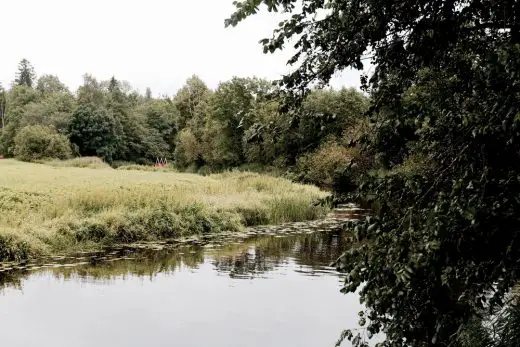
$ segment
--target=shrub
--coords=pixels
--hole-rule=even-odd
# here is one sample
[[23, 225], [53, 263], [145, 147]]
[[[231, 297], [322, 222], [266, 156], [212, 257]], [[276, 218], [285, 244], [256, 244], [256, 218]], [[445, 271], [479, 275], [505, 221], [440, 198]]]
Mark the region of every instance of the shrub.
[[18, 237], [19, 236], [8, 234], [9, 233], [0, 235], [0, 259], [3, 261], [9, 261], [13, 260], [18, 261], [22, 259], [27, 259], [29, 252], [29, 245]]
[[334, 142], [327, 142], [315, 151], [301, 157], [297, 160], [297, 172], [300, 180], [321, 186], [331, 188], [340, 183], [340, 181], [350, 180], [349, 174], [352, 163], [359, 155], [357, 149], [344, 147]]
[[54, 128], [38, 125], [33, 125], [22, 128], [14, 138], [14, 153], [17, 158], [24, 161], [32, 161], [47, 158], [66, 159], [72, 157], [72, 152], [69, 140], [63, 135], [57, 133]]

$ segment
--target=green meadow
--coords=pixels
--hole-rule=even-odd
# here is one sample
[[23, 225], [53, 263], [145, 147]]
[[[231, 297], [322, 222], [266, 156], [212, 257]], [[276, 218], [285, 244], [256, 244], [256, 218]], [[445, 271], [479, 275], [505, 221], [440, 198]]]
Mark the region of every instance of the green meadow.
[[167, 240], [186, 236], [225, 232], [240, 232], [249, 226], [315, 219], [326, 213], [326, 208], [313, 204], [317, 199], [325, 197], [326, 193], [313, 186], [294, 183], [286, 179], [246, 172], [228, 172], [206, 176], [140, 167], [117, 170], [105, 165], [95, 157], [60, 162], [56, 161], [42, 164], [26, 163], [14, 160], [0, 160], [0, 260], [17, 260], [31, 257], [139, 241]]

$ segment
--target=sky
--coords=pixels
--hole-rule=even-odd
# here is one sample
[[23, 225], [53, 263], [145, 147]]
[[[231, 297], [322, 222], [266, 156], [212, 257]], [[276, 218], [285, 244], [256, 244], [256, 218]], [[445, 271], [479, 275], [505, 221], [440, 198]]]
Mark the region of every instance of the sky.
[[[0, 22], [4, 30], [0, 52], [0, 81], [6, 88], [13, 81], [18, 63], [22, 58], [28, 59], [35, 68], [37, 75], [48, 74], [57, 75], [73, 92], [82, 82], [82, 76], [87, 72], [102, 81], [114, 76], [118, 79], [127, 81], [136, 89], [142, 92], [149, 86], [154, 95], [173, 95], [191, 75], [196, 74], [212, 88], [234, 76], [275, 79], [291, 70], [285, 63], [291, 54], [290, 50], [274, 54], [263, 54], [259, 40], [269, 36], [282, 18], [280, 14], [275, 14], [264, 11], [249, 18], [234, 28], [224, 28], [224, 21], [233, 11], [232, 0], [17, 0], [2, 0]], [[332, 87], [359, 87], [359, 71], [345, 71], [334, 78], [331, 83]]]

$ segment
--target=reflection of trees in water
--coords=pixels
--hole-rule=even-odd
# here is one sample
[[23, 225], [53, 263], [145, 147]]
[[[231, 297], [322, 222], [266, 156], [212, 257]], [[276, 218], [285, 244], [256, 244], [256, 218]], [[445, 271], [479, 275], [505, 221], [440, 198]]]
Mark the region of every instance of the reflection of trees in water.
[[346, 246], [346, 238], [343, 232], [339, 232], [331, 233], [317, 233], [285, 237], [278, 237], [274, 236], [258, 238], [249, 242], [239, 251], [232, 253], [216, 254], [214, 262], [217, 271], [227, 273], [234, 278], [248, 278], [257, 277], [269, 271], [274, 270], [287, 263], [288, 258], [293, 258], [298, 265], [308, 267], [310, 271], [326, 269], [330, 263], [338, 258]]
[[[284, 265], [292, 258], [297, 264], [306, 268], [310, 271], [321, 270], [338, 257], [347, 246], [345, 235], [339, 232], [328, 232], [280, 237], [272, 236], [255, 238], [240, 244], [234, 244], [211, 250], [189, 247], [172, 250], [145, 250], [130, 254], [116, 254], [81, 257], [75, 259], [67, 258], [53, 263], [59, 264], [63, 267], [47, 267], [41, 270], [19, 270], [0, 273], [0, 290], [8, 287], [21, 288], [23, 279], [32, 274], [37, 274], [44, 270], [57, 278], [74, 279], [90, 283], [106, 284], [118, 279], [123, 279], [129, 276], [148, 277], [152, 279], [160, 273], [173, 273], [182, 268], [196, 268], [203, 263], [209, 256], [217, 271], [228, 274], [232, 277], [241, 278], [259, 277]], [[74, 262], [83, 262], [82, 265], [72, 266]]]
[[308, 235], [309, 237], [303, 239], [301, 243], [299, 243], [296, 253], [296, 257], [299, 261], [300, 264], [311, 266], [319, 266], [327, 263], [327, 265], [336, 260], [347, 247], [347, 240], [345, 232], [338, 232], [336, 233], [321, 233]]
[[[21, 288], [22, 280], [30, 275], [44, 272], [60, 279], [75, 279], [83, 282], [95, 284], [109, 284], [118, 279], [124, 279], [131, 276], [146, 277], [152, 279], [160, 273], [173, 273], [182, 267], [195, 268], [204, 261], [204, 254], [202, 249], [195, 250], [191, 248], [187, 250], [181, 249], [175, 251], [169, 250], [145, 250], [130, 254], [113, 254], [109, 256], [98, 255], [94, 256], [74, 258], [67, 258], [52, 264], [59, 267], [45, 267], [40, 270], [22, 270], [0, 273], [0, 290], [9, 287], [16, 287]], [[79, 261], [82, 265], [72, 266]]]
[[267, 258], [261, 253], [256, 251], [254, 247], [249, 247], [249, 249], [243, 250], [234, 254], [226, 255], [219, 255], [215, 257], [214, 264], [217, 271], [222, 272], [229, 273], [230, 277], [235, 278], [250, 278], [266, 272], [272, 270], [277, 267], [281, 259], [272, 257]]
[[193, 253], [183, 254], [179, 251], [173, 252], [170, 250], [145, 250], [138, 253], [132, 254], [126, 259], [117, 259], [99, 260], [97, 264], [82, 265], [78, 267], [62, 268], [52, 269], [53, 273], [56, 277], [68, 279], [75, 278], [91, 283], [111, 283], [115, 278], [124, 279], [129, 276], [148, 277], [152, 279], [160, 273], [173, 273], [184, 266], [192, 268], [196, 267], [203, 262], [204, 256], [200, 250]]
[[8, 272], [0, 273], [0, 292], [8, 288], [22, 289], [22, 285], [21, 283], [24, 276], [19, 272], [21, 271], [14, 271], [12, 272]]

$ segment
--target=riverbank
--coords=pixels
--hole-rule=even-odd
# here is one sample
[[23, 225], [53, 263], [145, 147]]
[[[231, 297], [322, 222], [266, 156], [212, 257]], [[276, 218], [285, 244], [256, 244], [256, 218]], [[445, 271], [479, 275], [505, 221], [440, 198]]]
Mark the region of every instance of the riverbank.
[[[45, 332], [45, 339], [38, 340], [38, 346], [67, 347], [81, 336], [85, 346], [110, 346], [115, 341], [124, 346], [135, 347], [146, 345], [155, 338], [153, 346], [166, 346], [169, 340], [182, 345], [203, 345], [220, 347], [237, 346], [262, 347], [275, 345], [283, 337], [285, 342], [279, 345], [293, 345], [294, 340], [301, 347], [317, 346], [321, 344], [332, 346], [343, 329], [357, 326], [358, 312], [361, 308], [357, 296], [340, 294], [343, 276], [329, 266], [349, 245], [349, 232], [336, 230], [317, 221], [277, 227], [276, 235], [264, 234], [218, 244], [194, 245], [154, 249], [130, 250], [122, 248], [107, 252], [79, 254], [31, 260], [22, 266], [9, 265], [10, 270], [0, 268], [0, 307], [11, 314], [0, 315], [3, 330], [2, 341], [7, 346], [33, 346], [34, 339], [22, 331]], [[304, 301], [317, 296], [325, 298], [303, 305]], [[204, 342], [196, 335], [204, 327]], [[301, 326], [305, 326], [306, 336], [301, 336]], [[214, 322], [223, 322], [217, 328]], [[214, 335], [206, 336], [211, 329]]]
[[[67, 252], [45, 256], [23, 261], [6, 261], [0, 262], [0, 289], [2, 285], [2, 276], [16, 273], [44, 269], [54, 269], [65, 268], [70, 269], [85, 265], [98, 265], [110, 263], [121, 260], [135, 259], [136, 256], [144, 252], [148, 254], [156, 252], [191, 254], [195, 251], [200, 252], [207, 249], [216, 250], [229, 249], [234, 250], [254, 241], [266, 240], [270, 242], [275, 239], [286, 246], [283, 240], [288, 238], [319, 235], [320, 238], [330, 233], [335, 234], [340, 233], [345, 237], [344, 242], [350, 242], [344, 227], [346, 222], [363, 218], [367, 212], [353, 206], [345, 208], [335, 208], [324, 217], [320, 219], [300, 222], [290, 222], [276, 225], [247, 227], [245, 231], [237, 232], [230, 232], [212, 233], [200, 235], [191, 235], [174, 239], [150, 241], [140, 241], [132, 243], [116, 244], [90, 251], [72, 252]], [[305, 251], [300, 256], [305, 257]]]
[[328, 208], [313, 205], [314, 200], [325, 197], [326, 193], [313, 186], [296, 184], [284, 179], [250, 173], [239, 173], [231, 172], [203, 177], [198, 175], [170, 172], [151, 172], [132, 170], [117, 170], [102, 167], [98, 169], [55, 166], [25, 163], [12, 160], [1, 160], [0, 165], [0, 260], [17, 260], [63, 252], [93, 249], [100, 246], [181, 238], [192, 235], [203, 235], [227, 232], [242, 232], [248, 226], [302, 221], [316, 219], [324, 215]]

